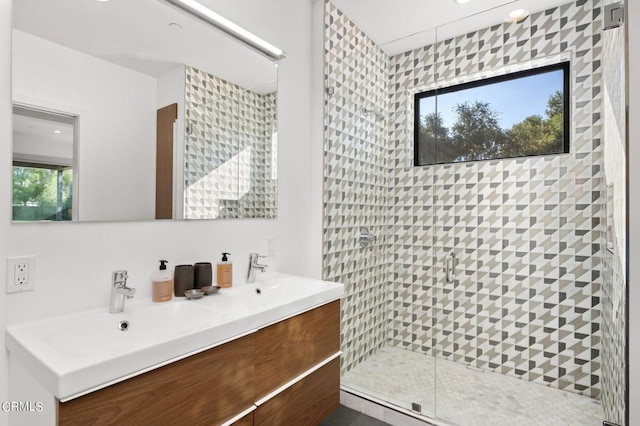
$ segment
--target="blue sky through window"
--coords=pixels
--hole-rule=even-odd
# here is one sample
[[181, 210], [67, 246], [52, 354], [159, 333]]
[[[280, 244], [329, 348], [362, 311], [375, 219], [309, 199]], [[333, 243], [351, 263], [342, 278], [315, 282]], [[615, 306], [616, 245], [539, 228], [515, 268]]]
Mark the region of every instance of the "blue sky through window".
[[[443, 118], [443, 126], [450, 128], [455, 123], [457, 116], [454, 109], [458, 103], [480, 101], [490, 103], [498, 113], [499, 124], [504, 129], [509, 129], [512, 125], [521, 121], [527, 117], [533, 115], [545, 116], [545, 111], [549, 97], [557, 91], [563, 91], [563, 70], [558, 70], [502, 82], [470, 88], [444, 94], [437, 94], [437, 109]], [[435, 112], [436, 108], [436, 96], [420, 99], [420, 111], [422, 116]]]

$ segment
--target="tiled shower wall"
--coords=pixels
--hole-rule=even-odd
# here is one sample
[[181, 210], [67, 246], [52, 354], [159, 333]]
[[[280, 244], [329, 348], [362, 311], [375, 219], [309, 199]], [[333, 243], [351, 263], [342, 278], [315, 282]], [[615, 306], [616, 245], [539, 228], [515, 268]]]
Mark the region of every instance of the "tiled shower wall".
[[[366, 299], [354, 297], [358, 285], [370, 292], [379, 289], [346, 265], [369, 265], [353, 243], [358, 222], [349, 215], [384, 212], [383, 204], [365, 203], [359, 198], [374, 192], [353, 181], [355, 176], [368, 173], [369, 181], [389, 186], [389, 246], [381, 245], [380, 272], [384, 271], [385, 253], [390, 259], [389, 343], [594, 397], [600, 396], [601, 303], [604, 194], [601, 136], [601, 16], [600, 1], [580, 1], [532, 15], [520, 25], [501, 24], [391, 57], [390, 104], [378, 103], [379, 112], [393, 112], [387, 127], [389, 140], [380, 142], [390, 157], [377, 168], [357, 159], [378, 150], [378, 138], [347, 138], [355, 116], [373, 97], [362, 97], [361, 85], [378, 69], [384, 74], [386, 59], [359, 30], [329, 3], [327, 7], [326, 28], [327, 86], [340, 95], [337, 106], [329, 95], [327, 106], [325, 183], [326, 211], [325, 231], [326, 277], [348, 283], [344, 309], [363, 313], [344, 317], [343, 345], [347, 369], [377, 346], [379, 333], [351, 331], [367, 329], [379, 317], [366, 314]], [[520, 64], [551, 57], [571, 59], [572, 154], [415, 168], [409, 166], [412, 154], [412, 116], [407, 107], [412, 91], [438, 82], [474, 78], [483, 73], [503, 73]], [[458, 256], [456, 283], [443, 285], [443, 256], [451, 250]], [[349, 155], [334, 154], [348, 149], [358, 139], [360, 148]]]
[[188, 130], [185, 136], [184, 165], [185, 190], [184, 195], [184, 218], [192, 219], [277, 217], [277, 178], [275, 174], [274, 159], [277, 151], [274, 142], [276, 128], [277, 96], [275, 92], [265, 94], [246, 89], [201, 70], [187, 65], [185, 111]]
[[[626, 133], [624, 64], [625, 50], [624, 27], [603, 31], [603, 135], [604, 169], [606, 201], [607, 249], [603, 251], [602, 346], [602, 403], [606, 420], [619, 424], [624, 424], [625, 404], [625, 361], [626, 283], [625, 276], [626, 254], [626, 184], [625, 143]], [[613, 0], [605, 0], [605, 4], [615, 3]]]
[[[604, 195], [601, 136], [601, 50], [601, 2], [583, 0], [530, 15], [522, 24], [500, 24], [392, 57], [395, 123], [391, 138], [394, 159], [406, 159], [412, 140], [405, 131], [414, 125], [405, 107], [410, 92], [440, 83], [485, 73], [506, 72], [511, 66], [550, 57], [571, 59], [571, 110], [572, 132], [571, 154], [429, 167], [394, 167], [392, 177], [401, 193], [412, 192], [413, 198], [400, 197], [392, 204], [395, 227], [393, 251], [399, 254], [393, 263], [395, 296], [391, 313], [392, 344], [594, 397], [600, 395], [601, 275]], [[457, 255], [457, 278], [453, 284], [444, 284], [443, 257], [452, 250]]]
[[[342, 303], [342, 371], [346, 372], [384, 345], [387, 339], [388, 255], [389, 183], [388, 128], [389, 58], [374, 43], [330, 3], [326, 3], [325, 26], [325, 78], [327, 91], [325, 97], [324, 195], [324, 278], [344, 283], [346, 293]], [[361, 228], [365, 228], [377, 238], [366, 247], [361, 247], [357, 240]]]

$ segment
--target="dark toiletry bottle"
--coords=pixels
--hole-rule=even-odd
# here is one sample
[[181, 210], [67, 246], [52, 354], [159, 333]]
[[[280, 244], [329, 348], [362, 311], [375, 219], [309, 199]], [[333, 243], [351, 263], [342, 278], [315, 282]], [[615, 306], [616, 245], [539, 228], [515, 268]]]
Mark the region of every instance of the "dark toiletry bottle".
[[184, 297], [186, 290], [194, 289], [194, 269], [193, 265], [178, 265], [175, 267], [174, 278], [174, 292], [175, 296], [180, 297]]

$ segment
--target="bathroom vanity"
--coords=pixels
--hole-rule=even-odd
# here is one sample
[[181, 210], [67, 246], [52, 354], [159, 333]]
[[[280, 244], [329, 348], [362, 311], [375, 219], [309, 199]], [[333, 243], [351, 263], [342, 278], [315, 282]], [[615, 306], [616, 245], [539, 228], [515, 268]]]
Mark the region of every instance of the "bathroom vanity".
[[[340, 331], [340, 299], [344, 287], [340, 284], [283, 275], [277, 275], [259, 283], [241, 285], [195, 301], [176, 300], [162, 304], [153, 304], [147, 301], [129, 303], [122, 314], [105, 314], [104, 310], [87, 312], [8, 327], [7, 339], [11, 369], [10, 394], [11, 400], [44, 401], [43, 412], [16, 413], [11, 424], [47, 425], [104, 424], [220, 424], [231, 425], [316, 424], [339, 405]], [[127, 331], [121, 331], [119, 327], [122, 321], [129, 321]]]

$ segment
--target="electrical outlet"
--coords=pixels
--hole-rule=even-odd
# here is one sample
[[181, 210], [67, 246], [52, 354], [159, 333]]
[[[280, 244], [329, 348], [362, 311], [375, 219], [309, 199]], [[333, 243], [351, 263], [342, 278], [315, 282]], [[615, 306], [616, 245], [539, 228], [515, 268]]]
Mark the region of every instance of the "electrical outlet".
[[6, 289], [6, 293], [11, 293], [27, 291], [31, 291], [35, 289], [35, 256], [25, 256], [23, 257], [11, 257], [7, 258], [7, 268]]
[[23, 286], [28, 284], [29, 280], [29, 264], [21, 262], [22, 263], [17, 263], [14, 267], [14, 286], [19, 286], [17, 287]]
[[274, 257], [275, 255], [275, 237], [267, 237], [266, 242], [266, 256], [269, 257]]

